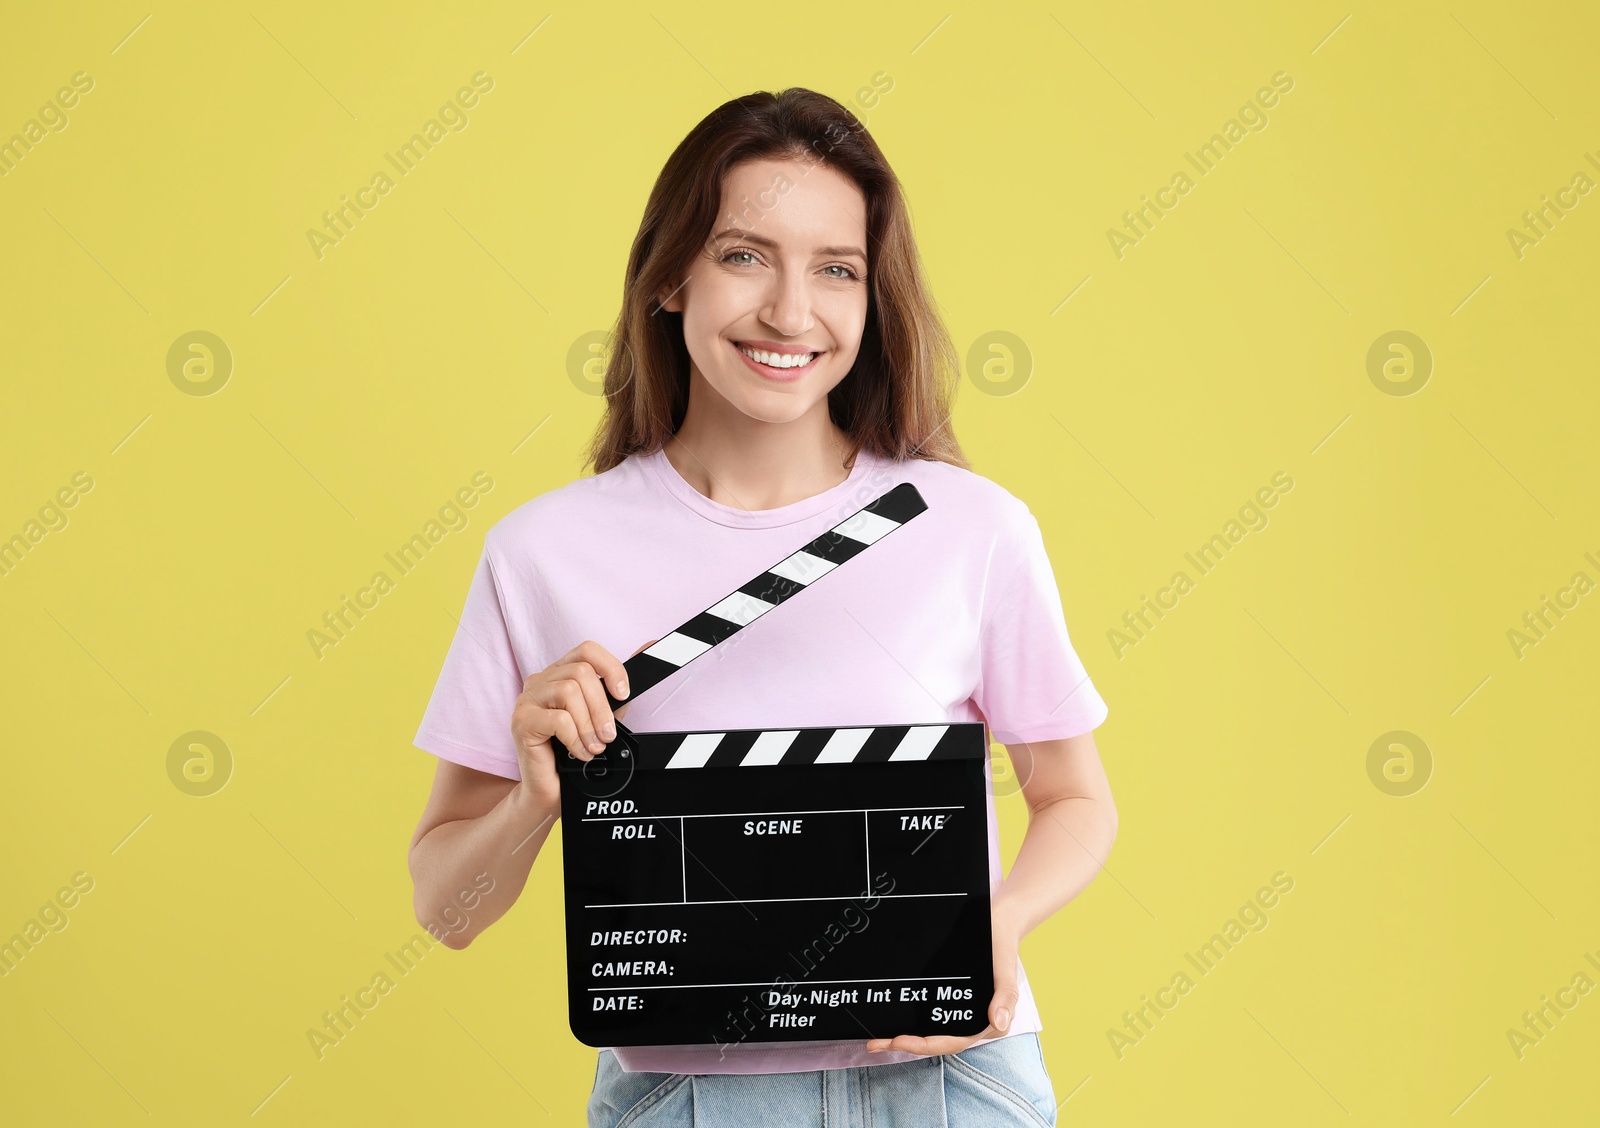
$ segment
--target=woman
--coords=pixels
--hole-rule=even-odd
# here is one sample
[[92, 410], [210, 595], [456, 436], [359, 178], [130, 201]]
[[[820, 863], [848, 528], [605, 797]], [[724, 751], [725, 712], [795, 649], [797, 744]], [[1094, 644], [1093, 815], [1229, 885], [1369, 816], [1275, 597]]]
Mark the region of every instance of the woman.
[[992, 795], [988, 812], [995, 992], [978, 1036], [602, 1049], [588, 1111], [591, 1126], [843, 1123], [974, 1126], [1054, 1123], [1055, 1101], [1036, 1035], [1041, 1025], [1018, 955], [1019, 940], [1092, 881], [1115, 838], [1116, 812], [1092, 734], [1108, 712], [1071, 646], [1041, 530], [1024, 502], [969, 469], [948, 424], [958, 365], [926, 290], [898, 182], [872, 138], [848, 111], [828, 97], [798, 88], [734, 99], [707, 116], [672, 153], [652, 192], [628, 262], [624, 303], [605, 377], [606, 413], [589, 454], [596, 473], [528, 501], [490, 528], [458, 630], [415, 742], [441, 759], [410, 853], [417, 916], [452, 948], [463, 948], [515, 902], [560, 810], [552, 738], [587, 760], [616, 735], [606, 696], [629, 697], [619, 653], [634, 654], [902, 480], [914, 483], [929, 508], [892, 537], [746, 628], [615, 717], [641, 732], [986, 721], [990, 737], [1008, 745], [1031, 815], [1012, 873], [1002, 882]]

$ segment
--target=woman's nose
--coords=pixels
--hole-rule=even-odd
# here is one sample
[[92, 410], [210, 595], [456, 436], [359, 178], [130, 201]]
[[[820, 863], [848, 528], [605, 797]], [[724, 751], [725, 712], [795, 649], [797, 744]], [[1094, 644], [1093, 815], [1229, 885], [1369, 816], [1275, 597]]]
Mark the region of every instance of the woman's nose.
[[802, 277], [779, 277], [774, 280], [774, 290], [760, 314], [762, 320], [783, 337], [795, 336], [809, 331], [813, 325], [810, 296], [806, 288], [806, 279]]

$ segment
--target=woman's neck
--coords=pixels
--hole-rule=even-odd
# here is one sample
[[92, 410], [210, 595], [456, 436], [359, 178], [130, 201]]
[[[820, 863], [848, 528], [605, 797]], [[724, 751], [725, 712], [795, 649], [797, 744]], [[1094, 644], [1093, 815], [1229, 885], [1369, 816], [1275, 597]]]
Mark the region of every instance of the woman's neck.
[[845, 464], [849, 436], [828, 417], [824, 400], [822, 410], [787, 423], [767, 423], [732, 412], [740, 418], [703, 426], [691, 406], [680, 429], [664, 444], [664, 454], [682, 478], [709, 499], [737, 509], [759, 511], [785, 507], [830, 489], [847, 480], [852, 465]]

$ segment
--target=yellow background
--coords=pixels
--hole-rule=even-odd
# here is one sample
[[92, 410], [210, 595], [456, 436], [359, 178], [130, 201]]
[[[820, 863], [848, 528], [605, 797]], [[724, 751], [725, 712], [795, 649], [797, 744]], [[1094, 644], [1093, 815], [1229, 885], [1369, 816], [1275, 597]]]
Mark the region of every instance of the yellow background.
[[[1519, 659], [1506, 632], [1600, 554], [1593, 326], [1600, 195], [1589, 195], [1519, 260], [1505, 233], [1600, 154], [1592, 8], [1444, 5], [804, 5], [207, 5], [19, 7], [7, 13], [0, 71], [0, 139], [15, 134], [76, 71], [95, 79], [69, 120], [0, 181], [4, 338], [0, 534], [9, 539], [82, 470], [95, 486], [0, 584], [7, 777], [0, 808], [0, 940], [18, 931], [79, 871], [96, 883], [68, 918], [0, 981], [0, 1119], [17, 1124], [579, 1123], [595, 1056], [567, 1032], [556, 847], [512, 914], [460, 955], [438, 947], [319, 1062], [305, 1034], [415, 934], [404, 855], [434, 764], [409, 744], [453, 631], [485, 529], [521, 501], [571, 480], [601, 404], [568, 374], [571, 343], [613, 322], [626, 253], [653, 177], [685, 131], [728, 96], [798, 83], [847, 101], [884, 71], [894, 84], [863, 116], [906, 185], [933, 286], [963, 353], [986, 332], [1015, 333], [1033, 355], [1025, 387], [1000, 397], [965, 379], [953, 425], [979, 471], [1026, 499], [1044, 526], [1075, 642], [1111, 711], [1098, 737], [1122, 818], [1107, 873], [1024, 943], [1064, 1124], [1574, 1124], [1594, 1118], [1600, 994], [1589, 994], [1519, 1061], [1505, 1033], [1600, 955], [1595, 686], [1600, 595], [1590, 594]], [[496, 482], [470, 519], [320, 661], [305, 634], [480, 470]], [[305, 236], [480, 69], [495, 85], [439, 148], [319, 261]], [[1280, 70], [1295, 81], [1268, 119], [1119, 260], [1105, 235]], [[1106, 1035], [1280, 869], [1295, 887], [1229, 957], [1119, 1059]], [[1118, 657], [1106, 635], [1281, 469], [1294, 490], [1138, 644]], [[235, 367], [218, 394], [185, 395], [166, 373], [169, 346], [197, 328], [226, 341]], [[225, 788], [196, 798], [168, 778], [168, 746], [192, 729], [218, 734], [235, 761]], [[1433, 375], [1416, 395], [1386, 395], [1367, 375], [1368, 346], [1393, 329], [1426, 341]], [[1393, 729], [1417, 734], [1433, 759], [1422, 790], [1390, 796], [1368, 776], [1368, 747]], [[1015, 794], [1001, 801], [1008, 858], [1026, 821]], [[573, 528], [556, 535], [623, 541], [627, 530]]]

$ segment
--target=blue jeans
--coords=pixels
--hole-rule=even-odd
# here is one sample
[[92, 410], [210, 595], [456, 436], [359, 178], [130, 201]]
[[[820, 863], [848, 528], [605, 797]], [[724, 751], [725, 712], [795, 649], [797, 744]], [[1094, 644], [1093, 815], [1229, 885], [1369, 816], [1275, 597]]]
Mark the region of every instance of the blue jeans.
[[1048, 1128], [1056, 1124], [1056, 1102], [1036, 1032], [1003, 1037], [956, 1053], [875, 1066], [791, 1073], [695, 1075], [623, 1071], [610, 1050], [601, 1050], [587, 1114], [589, 1128], [745, 1128], [756, 1125], [790, 1128]]

